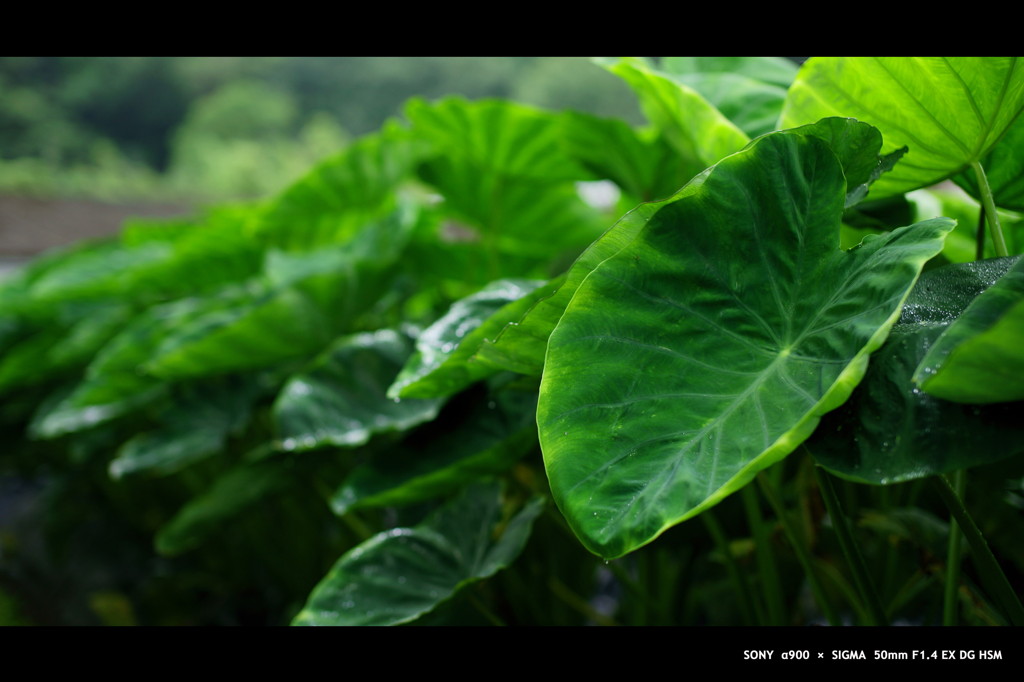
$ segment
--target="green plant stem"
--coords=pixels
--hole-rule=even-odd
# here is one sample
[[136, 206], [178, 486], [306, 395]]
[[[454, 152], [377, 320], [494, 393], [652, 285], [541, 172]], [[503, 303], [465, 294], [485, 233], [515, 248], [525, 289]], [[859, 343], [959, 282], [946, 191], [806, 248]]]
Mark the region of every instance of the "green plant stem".
[[987, 215], [997, 256], [1006, 258], [1009, 254], [997, 212], [994, 197], [981, 164], [977, 161], [973, 161], [971, 165], [978, 181], [983, 206]]
[[775, 512], [806, 575], [810, 588], [819, 607], [831, 625], [838, 627], [841, 623], [831, 605], [828, 601], [814, 567], [805, 536], [799, 532], [786, 513], [776, 489], [767, 475], [762, 470], [757, 478], [763, 494]]
[[858, 550], [847, 516], [843, 513], [830, 476], [818, 467], [816, 473], [823, 499], [832, 521], [859, 594], [866, 607], [869, 625], [883, 625], [888, 623], [887, 617], [872, 583], [862, 556]]
[[725, 563], [726, 569], [734, 586], [734, 590], [738, 597], [740, 609], [746, 625], [765, 623], [765, 617], [759, 603], [754, 600], [752, 591], [744, 573], [740, 570], [730, 550], [727, 539], [718, 521], [710, 511], [706, 511], [700, 515], [705, 525]]
[[767, 605], [769, 625], [787, 625], [782, 588], [775, 559], [775, 553], [772, 547], [770, 528], [762, 516], [759, 502], [754, 486], [747, 485], [742, 489], [741, 493], [751, 531], [756, 547], [755, 554], [759, 569], [762, 591]]
[[945, 476], [932, 477], [935, 488], [951, 512], [964, 535], [971, 549], [972, 557], [985, 587], [999, 608], [1013, 625], [1024, 625], [1024, 608], [991, 551], [980, 531], [963, 504], [962, 500]]
[[818, 570], [824, 581], [830, 581], [833, 587], [844, 596], [854, 613], [857, 620], [866, 621], [868, 616], [862, 602], [858, 597], [856, 590], [843, 575], [837, 567], [828, 561], [820, 559], [817, 563]]
[[[957, 624], [957, 595], [960, 579], [961, 533], [956, 524], [950, 523], [944, 596], [943, 625], [952, 626]], [[965, 473], [962, 469], [954, 474], [954, 488], [958, 497], [962, 498], [965, 488]]]
[[979, 209], [978, 223], [976, 233], [976, 245], [975, 260], [981, 260], [984, 258], [984, 245], [986, 214], [984, 204]]

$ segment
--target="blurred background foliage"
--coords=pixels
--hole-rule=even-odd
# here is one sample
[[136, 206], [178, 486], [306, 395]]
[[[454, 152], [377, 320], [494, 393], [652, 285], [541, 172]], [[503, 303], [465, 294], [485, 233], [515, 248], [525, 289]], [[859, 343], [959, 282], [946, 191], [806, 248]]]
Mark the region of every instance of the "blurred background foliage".
[[579, 57], [0, 57], [0, 193], [45, 197], [70, 197], [106, 200], [219, 201], [265, 196], [286, 186], [319, 159], [343, 149], [349, 141], [379, 128], [384, 120], [399, 113], [402, 103], [414, 94], [429, 99], [458, 93], [470, 98], [503, 97], [553, 110], [569, 108], [641, 124], [642, 115], [625, 82]]

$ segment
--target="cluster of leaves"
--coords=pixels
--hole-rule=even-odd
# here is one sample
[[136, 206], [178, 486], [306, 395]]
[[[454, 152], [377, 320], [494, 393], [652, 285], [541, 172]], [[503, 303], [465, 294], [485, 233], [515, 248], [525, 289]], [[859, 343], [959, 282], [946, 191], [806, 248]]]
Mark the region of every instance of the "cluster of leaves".
[[[74, 535], [86, 521], [111, 522], [155, 545], [146, 583], [138, 563], [116, 575], [143, 622], [229, 618], [172, 607], [173, 595], [216, 593], [219, 607], [246, 611], [239, 595], [259, 591], [264, 622], [389, 624], [447, 618], [463, 622], [609, 622], [601, 598], [622, 606], [624, 584], [643, 605], [645, 622], [713, 621], [714, 591], [687, 594], [681, 615], [670, 594], [685, 576], [700, 581], [722, 560], [733, 574], [740, 619], [759, 621], [731, 546], [711, 508], [720, 505], [731, 531], [729, 497], [741, 490], [773, 621], [783, 621], [781, 595], [796, 593], [763, 558], [772, 544], [750, 482], [757, 476], [774, 506], [783, 469], [760, 473], [806, 444], [817, 465], [851, 481], [886, 485], [999, 461], [1017, 453], [1020, 376], [1021, 265], [1007, 250], [1024, 239], [1010, 210], [1018, 210], [1024, 71], [1017, 59], [812, 59], [800, 69], [781, 59], [600, 60], [634, 90], [651, 125], [641, 128], [576, 112], [547, 113], [505, 101], [411, 100], [398, 120], [321, 164], [280, 195], [259, 205], [222, 207], [190, 222], [127, 224], [119, 238], [45, 256], [21, 272], [0, 291], [0, 386], [9, 451], [2, 460], [59, 485], [50, 534]], [[937, 214], [978, 215], [974, 201], [923, 189], [953, 179], [999, 219], [988, 260], [973, 228]], [[808, 548], [780, 505], [776, 511], [824, 614], [835, 622]], [[718, 548], [715, 559], [690, 537], [636, 552], [669, 529], [699, 514]], [[875, 523], [882, 534], [927, 542], [919, 528], [945, 524], [936, 517], [887, 514]], [[604, 212], [581, 199], [580, 182], [615, 187], [619, 202]], [[632, 553], [644, 559], [603, 569], [579, 545], [608, 560]], [[1015, 619], [998, 595], [985, 617]], [[808, 528], [821, 528], [803, 495]], [[552, 608], [537, 592], [553, 593], [562, 606]], [[830, 505], [833, 526], [846, 523], [841, 511]]]

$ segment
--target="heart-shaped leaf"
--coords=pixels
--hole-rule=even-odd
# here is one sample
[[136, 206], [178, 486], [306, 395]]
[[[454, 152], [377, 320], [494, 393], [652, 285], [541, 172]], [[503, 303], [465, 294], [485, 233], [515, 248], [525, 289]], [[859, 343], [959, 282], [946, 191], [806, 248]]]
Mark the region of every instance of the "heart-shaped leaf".
[[839, 249], [839, 228], [848, 188], [841, 164], [826, 142], [816, 135], [778, 133], [765, 136], [711, 168], [699, 185], [658, 210], [631, 243], [603, 262], [582, 282], [549, 341], [538, 410], [541, 445], [555, 500], [586, 547], [607, 558], [618, 557], [652, 540], [667, 528], [700, 513], [749, 482], [758, 471], [782, 459], [810, 435], [822, 415], [843, 403], [864, 373], [869, 353], [881, 346], [924, 262], [939, 252], [953, 221], [938, 219], [899, 229], [846, 252]]

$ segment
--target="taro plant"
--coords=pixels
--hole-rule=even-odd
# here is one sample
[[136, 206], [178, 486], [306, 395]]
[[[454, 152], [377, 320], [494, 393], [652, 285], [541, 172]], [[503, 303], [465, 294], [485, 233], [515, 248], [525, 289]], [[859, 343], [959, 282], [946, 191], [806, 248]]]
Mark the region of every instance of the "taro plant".
[[[129, 222], [119, 237], [42, 256], [4, 284], [0, 297], [0, 390], [4, 391], [5, 467], [43, 488], [44, 521], [4, 532], [9, 560], [0, 575], [29, 618], [174, 623], [398, 624], [403, 623], [1024, 623], [1018, 592], [1024, 563], [1020, 550], [1022, 350], [1021, 171], [1024, 67], [1017, 58], [813, 58], [801, 66], [769, 58], [595, 59], [634, 90], [650, 124], [642, 128], [577, 112], [548, 113], [507, 101], [410, 100], [402, 117], [322, 163], [278, 196], [257, 204], [218, 207], [191, 221]], [[580, 191], [596, 181], [619, 197], [601, 209], [583, 200]], [[67, 591], [63, 613], [30, 586], [41, 582]], [[35, 527], [45, 543], [20, 542]]]

